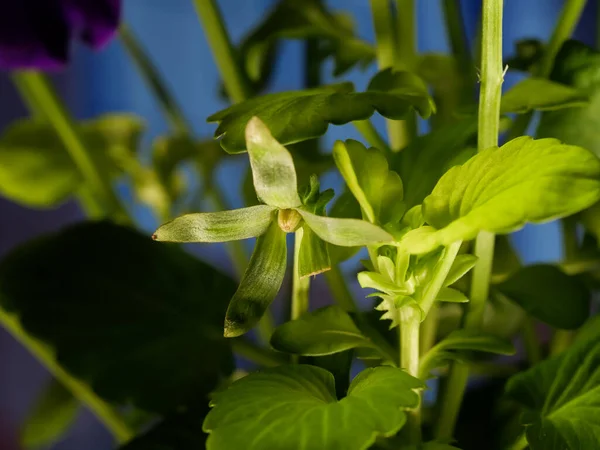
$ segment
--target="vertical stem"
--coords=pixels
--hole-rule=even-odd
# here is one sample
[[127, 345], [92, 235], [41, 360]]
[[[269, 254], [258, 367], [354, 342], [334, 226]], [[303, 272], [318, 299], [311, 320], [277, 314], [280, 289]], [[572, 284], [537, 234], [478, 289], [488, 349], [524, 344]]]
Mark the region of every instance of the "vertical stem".
[[47, 78], [42, 74], [32, 71], [17, 71], [12, 74], [12, 79], [31, 112], [47, 121], [53, 127], [81, 174], [83, 179], [90, 189], [90, 195], [83, 197], [85, 210], [101, 210], [106, 214], [122, 222], [129, 222], [128, 216], [113, 190], [109, 179], [99, 171], [90, 152], [78, 131], [72, 118]]
[[245, 100], [249, 97], [251, 90], [247, 79], [240, 68], [238, 60], [221, 16], [216, 0], [194, 0], [194, 3], [215, 60], [221, 74], [227, 93], [233, 102], [240, 102]]
[[420, 332], [421, 332], [420, 345], [420, 355], [425, 355], [435, 344], [435, 343], [439, 321], [439, 306], [435, 303], [434, 303], [428, 313], [424, 321], [422, 322]]
[[85, 383], [73, 377], [58, 364], [51, 349], [41, 342], [27, 334], [22, 328], [17, 318], [0, 310], [0, 324], [38, 360], [47, 368], [52, 375], [72, 393], [75, 398], [88, 407], [93, 414], [103, 423], [119, 443], [124, 443], [133, 437], [135, 433], [115, 411], [110, 405], [105, 402]]
[[337, 304], [345, 310], [351, 312], [358, 311], [352, 295], [345, 281], [342, 273], [338, 265], [332, 265], [331, 269], [325, 273], [325, 277], [330, 290]]
[[368, 144], [376, 148], [385, 152], [392, 152], [388, 145], [375, 128], [371, 121], [368, 119], [364, 120], [351, 122], [357, 130], [361, 134]]
[[415, 0], [396, 0], [397, 48], [397, 58], [396, 56], [397, 65], [407, 70], [411, 70], [415, 67], [416, 51], [416, 15]]
[[525, 318], [522, 329], [522, 336], [524, 345], [530, 365], [531, 366], [535, 365], [542, 360], [542, 356], [541, 352], [540, 343], [536, 332], [534, 319], [529, 316]]
[[[373, 21], [376, 40], [376, 53], [379, 69], [383, 69], [395, 67], [397, 61], [396, 40], [396, 33], [394, 29], [394, 17], [392, 7], [390, 0], [370, 0]], [[409, 141], [408, 129], [405, 121], [397, 121], [386, 119], [388, 134], [390, 145], [393, 151], [398, 151], [405, 147]]]
[[295, 233], [294, 250], [293, 286], [292, 287], [292, 299], [291, 320], [297, 319], [307, 312], [309, 307], [309, 298], [310, 278], [308, 277], [300, 278], [298, 269], [299, 267], [299, 258], [301, 242], [303, 237], [303, 229], [299, 228]]
[[[401, 318], [399, 327], [400, 331], [400, 367], [405, 370], [411, 375], [418, 378], [419, 374], [419, 342], [420, 320], [420, 312], [413, 308], [405, 308], [400, 311]], [[408, 443], [413, 444], [420, 444], [421, 438], [421, 431], [420, 404], [415, 409], [407, 411], [408, 415], [406, 428]]]
[[161, 106], [166, 118], [176, 132], [185, 135], [190, 135], [190, 127], [180, 107], [166, 86], [164, 81], [160, 75], [158, 70], [149, 57], [136, 37], [126, 24], [122, 23], [120, 27], [120, 38], [127, 52], [157, 100]]
[[[478, 152], [498, 145], [500, 100], [503, 79], [502, 56], [502, 22], [503, 0], [484, 0], [482, 14], [481, 88], [480, 96], [478, 124]], [[474, 253], [479, 259], [473, 272], [469, 306], [465, 319], [465, 328], [476, 329], [481, 328], [485, 306], [488, 296], [494, 248], [494, 234], [483, 231], [477, 236]], [[452, 364], [436, 432], [436, 438], [451, 438], [452, 436], [468, 378], [468, 366], [455, 363]]]

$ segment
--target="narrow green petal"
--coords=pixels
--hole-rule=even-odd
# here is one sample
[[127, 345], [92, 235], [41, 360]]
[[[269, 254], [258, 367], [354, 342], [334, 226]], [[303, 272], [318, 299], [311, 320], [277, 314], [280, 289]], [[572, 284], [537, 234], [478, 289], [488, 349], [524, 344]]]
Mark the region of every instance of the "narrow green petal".
[[335, 245], [349, 247], [379, 244], [393, 241], [393, 237], [383, 229], [375, 225], [368, 222], [356, 219], [344, 219], [319, 216], [304, 210], [298, 209], [297, 211], [301, 214], [306, 223], [321, 239]]
[[274, 139], [266, 125], [258, 117], [253, 117], [248, 123], [245, 131], [246, 143], [251, 165], [254, 185], [257, 195], [264, 203], [284, 209], [297, 207], [301, 205], [301, 200], [298, 194], [297, 179], [294, 163], [291, 155], [286, 148]]
[[236, 292], [230, 302], [225, 319], [225, 337], [235, 337], [243, 334], [250, 330], [260, 319], [279, 291], [285, 274], [287, 254], [286, 247], [286, 233], [281, 230], [275, 220], [265, 233], [257, 239], [256, 245], [247, 269]]
[[159, 227], [153, 236], [156, 241], [177, 242], [222, 242], [245, 239], [262, 235], [267, 229], [274, 218], [275, 207], [264, 205], [259, 205], [235, 210], [210, 213], [198, 213], [183, 215]]

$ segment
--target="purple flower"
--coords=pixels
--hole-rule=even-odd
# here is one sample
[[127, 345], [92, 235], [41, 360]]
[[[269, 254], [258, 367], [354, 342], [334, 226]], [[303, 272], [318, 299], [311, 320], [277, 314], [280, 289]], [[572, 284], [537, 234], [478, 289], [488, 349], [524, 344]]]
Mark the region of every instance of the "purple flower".
[[94, 49], [98, 49], [105, 45], [114, 35], [118, 27], [122, 0], [0, 0], [2, 4], [0, 8], [0, 69], [30, 69], [51, 70], [64, 67], [68, 60], [71, 40], [78, 38]]

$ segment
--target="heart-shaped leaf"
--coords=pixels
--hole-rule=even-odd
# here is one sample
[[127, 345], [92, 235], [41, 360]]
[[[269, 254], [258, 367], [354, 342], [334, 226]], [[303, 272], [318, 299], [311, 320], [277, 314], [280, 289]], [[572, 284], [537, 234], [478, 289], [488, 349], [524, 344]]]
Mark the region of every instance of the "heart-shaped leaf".
[[135, 231], [105, 222], [78, 225], [56, 234], [41, 238], [16, 249], [0, 265], [0, 306], [9, 312], [17, 314], [25, 330], [55, 348], [57, 361], [77, 377], [89, 383], [100, 396], [115, 403], [133, 403], [141, 408], [161, 412], [171, 411], [191, 403], [202, 402], [223, 376], [231, 372], [233, 364], [230, 348], [221, 331], [227, 301], [235, 290], [235, 282], [174, 246], [156, 243]]
[[428, 252], [441, 245], [448, 245], [456, 241], [473, 239], [482, 230], [498, 233], [507, 233], [518, 229], [528, 222], [538, 223], [567, 216], [586, 208], [600, 199], [600, 160], [589, 151], [580, 147], [565, 145], [554, 139], [533, 140], [528, 137], [520, 137], [509, 142], [500, 148], [490, 148], [476, 155], [463, 165], [454, 167], [443, 176], [423, 204], [423, 214], [427, 222], [438, 230], [420, 229], [409, 232], [403, 239], [406, 250], [415, 253]]
[[423, 384], [400, 369], [389, 367], [379, 367], [363, 371], [352, 381], [346, 397], [341, 400], [336, 399], [333, 375], [326, 370], [309, 365], [288, 365], [253, 373], [235, 382], [226, 390], [215, 395], [212, 404], [213, 408], [204, 422], [204, 430], [210, 434], [207, 443], [207, 450], [243, 448], [251, 447], [278, 450], [297, 448], [299, 442], [303, 442], [305, 448], [316, 449], [342, 448], [349, 450], [367, 449], [378, 436], [392, 436], [406, 423], [405, 409], [417, 407], [420, 398], [413, 389], [424, 388]]
[[501, 113], [525, 113], [532, 110], [552, 111], [560, 109], [587, 106], [588, 95], [584, 92], [569, 86], [541, 78], [528, 78], [515, 85], [502, 96]]
[[278, 351], [307, 356], [321, 356], [333, 354], [357, 347], [374, 347], [373, 343], [359, 330], [348, 313], [338, 306], [334, 305], [322, 308], [279, 326], [274, 332], [271, 338], [271, 345]]
[[244, 134], [246, 126], [253, 116], [259, 117], [266, 125], [278, 142], [285, 145], [321, 136], [326, 132], [329, 124], [341, 125], [352, 121], [367, 119], [376, 111], [385, 117], [393, 119], [401, 119], [414, 107], [422, 117], [426, 118], [434, 111], [434, 106], [425, 86], [418, 76], [408, 72], [394, 72], [389, 68], [375, 75], [366, 92], [355, 93], [350, 82], [301, 91], [293, 91], [264, 95], [232, 106], [209, 117], [208, 122], [220, 122], [214, 136], [222, 137], [221, 144], [225, 150], [231, 153], [239, 153], [245, 151], [246, 145]]
[[506, 394], [526, 408], [521, 420], [525, 427], [527, 440], [532, 450], [590, 449], [597, 447], [600, 439], [600, 329], [596, 320], [595, 327], [577, 340], [572, 347], [560, 354], [535, 366], [528, 370], [512, 377], [506, 385]]
[[433, 369], [441, 366], [451, 360], [455, 360], [468, 361], [470, 358], [467, 352], [485, 352], [506, 355], [511, 355], [515, 353], [515, 349], [510, 341], [491, 334], [476, 330], [459, 329], [452, 332], [440, 342], [428, 351], [426, 355], [421, 359], [420, 366], [420, 377], [423, 379], [427, 378]]
[[558, 268], [550, 265], [535, 265], [521, 268], [509, 278], [496, 286], [505, 296], [519, 305], [532, 316], [557, 328], [566, 329], [577, 329], [584, 323], [589, 316], [590, 310], [590, 293], [583, 282], [579, 278], [567, 275]]

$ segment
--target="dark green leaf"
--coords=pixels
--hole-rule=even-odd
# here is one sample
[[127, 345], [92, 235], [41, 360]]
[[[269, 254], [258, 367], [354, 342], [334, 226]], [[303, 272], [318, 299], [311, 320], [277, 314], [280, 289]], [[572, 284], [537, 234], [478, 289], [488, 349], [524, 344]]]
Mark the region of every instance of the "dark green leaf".
[[555, 60], [555, 64], [550, 78], [554, 81], [576, 88], [589, 96], [589, 103], [584, 107], [568, 109], [543, 113], [537, 130], [537, 137], [554, 137], [568, 144], [581, 146], [600, 155], [600, 53], [593, 49], [579, 42], [573, 41], [567, 41], [558, 53]]
[[60, 383], [52, 378], [47, 384], [31, 410], [22, 427], [20, 433], [20, 441], [24, 448], [29, 449], [35, 449], [53, 444], [59, 441], [62, 436], [66, 433], [76, 419], [80, 404], [66, 388]]
[[584, 92], [574, 88], [542, 78], [528, 78], [515, 85], [502, 96], [501, 113], [505, 114], [510, 113], [525, 113], [532, 110], [550, 111], [560, 109], [587, 106], [588, 95]]
[[515, 54], [506, 61], [508, 68], [525, 72], [532, 71], [532, 67], [537, 64], [544, 53], [544, 45], [539, 40], [533, 39], [523, 39], [516, 42], [515, 47]]
[[341, 448], [349, 450], [366, 449], [375, 442], [376, 436], [393, 436], [406, 422], [405, 409], [417, 407], [420, 398], [412, 389], [425, 387], [422, 383], [400, 369], [389, 367], [379, 367], [361, 372], [352, 382], [346, 397], [338, 401], [336, 397], [333, 376], [323, 369], [305, 365], [291, 365], [268, 369], [251, 374], [232, 384], [230, 388], [215, 395], [212, 409], [204, 423], [204, 430], [210, 434], [207, 443], [207, 450], [250, 448], [281, 450], [297, 448], [301, 441], [306, 449], [324, 449]]
[[506, 387], [507, 395], [522, 405], [525, 409], [522, 419], [526, 432], [527, 440], [532, 450], [594, 449], [600, 441], [600, 329], [596, 326], [593, 332], [586, 334], [585, 339], [579, 339], [572, 347], [558, 355], [537, 365], [530, 369], [511, 378]]
[[416, 75], [406, 72], [395, 72], [389, 69], [376, 74], [366, 92], [355, 93], [350, 83], [327, 86], [309, 90], [285, 92], [261, 96], [232, 106], [209, 117], [208, 122], [220, 122], [214, 136], [222, 137], [221, 144], [225, 150], [231, 153], [239, 153], [245, 151], [246, 147], [244, 132], [247, 124], [253, 116], [259, 117], [266, 125], [276, 140], [284, 145], [318, 137], [326, 133], [329, 123], [337, 125], [368, 118], [376, 111], [387, 118], [401, 119], [414, 107], [425, 119], [433, 112], [434, 106], [423, 83]]
[[497, 285], [498, 289], [510, 299], [518, 304], [531, 315], [555, 327], [563, 329], [575, 329], [582, 325], [589, 316], [590, 300], [590, 294], [582, 281], [578, 278], [567, 275], [555, 266], [545, 265], [535, 265], [522, 268], [505, 281]]
[[442, 365], [449, 360], [456, 359], [466, 361], [470, 359], [467, 353], [473, 351], [507, 355], [511, 355], [515, 353], [515, 349], [509, 341], [494, 335], [478, 330], [473, 330], [461, 329], [452, 332], [445, 338], [431, 349], [422, 359], [420, 365], [420, 373], [421, 378], [427, 378], [432, 370]]
[[249, 264], [237, 290], [231, 300], [225, 317], [225, 337], [234, 337], [244, 334], [257, 324], [279, 291], [285, 274], [287, 257], [286, 242], [286, 233], [279, 228], [277, 222], [273, 222], [265, 233], [258, 238]]
[[405, 236], [404, 244], [409, 252], [428, 252], [441, 245], [448, 245], [455, 241], [472, 239], [482, 230], [500, 233], [507, 233], [518, 229], [528, 222], [538, 223], [567, 216], [586, 208], [600, 199], [600, 160], [590, 152], [580, 147], [565, 145], [554, 139], [533, 140], [528, 137], [520, 137], [509, 142], [500, 148], [491, 148], [477, 154], [466, 163], [452, 168], [439, 181], [433, 191], [423, 202], [423, 213], [427, 222], [439, 230], [413, 230]]
[[165, 412], [196, 402], [202, 402], [222, 376], [232, 370], [232, 357], [227, 340], [222, 337], [222, 326], [227, 299], [232, 295], [235, 285], [232, 280], [174, 246], [156, 243], [132, 230], [107, 223], [102, 222], [77, 225], [60, 233], [39, 239], [14, 250], [0, 265], [0, 305], [7, 311], [18, 315], [25, 330], [54, 347], [59, 362], [75, 376], [89, 383], [99, 395], [114, 403], [132, 403], [144, 409]]
[[278, 351], [307, 356], [320, 356], [333, 354], [357, 347], [373, 347], [372, 342], [366, 337], [361, 332], [356, 326], [348, 313], [338, 306], [333, 305], [322, 308], [279, 326], [274, 332], [271, 338], [271, 345]]
[[276, 208], [265, 205], [258, 205], [240, 209], [210, 213], [196, 213], [183, 215], [159, 227], [153, 236], [154, 240], [166, 242], [224, 242], [245, 239], [262, 235], [274, 220]]

